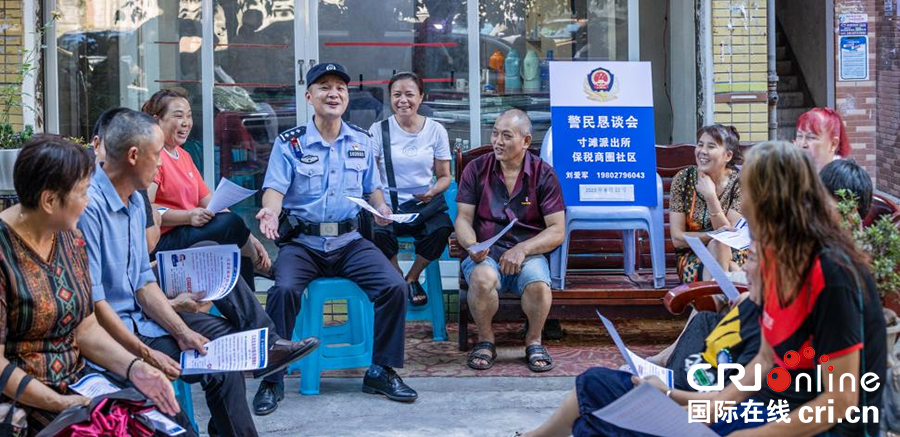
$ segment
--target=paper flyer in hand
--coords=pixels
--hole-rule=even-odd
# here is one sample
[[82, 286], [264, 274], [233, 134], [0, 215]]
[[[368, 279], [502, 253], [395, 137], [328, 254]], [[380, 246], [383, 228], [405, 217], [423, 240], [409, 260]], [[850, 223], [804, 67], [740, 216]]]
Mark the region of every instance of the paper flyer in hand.
[[111, 382], [101, 374], [97, 373], [92, 373], [82, 378], [76, 383], [69, 386], [71, 390], [87, 398], [92, 398], [116, 392], [122, 390]]
[[676, 402], [668, 397], [655, 387], [646, 383], [638, 386], [607, 406], [592, 413], [595, 416], [617, 427], [645, 434], [666, 437], [694, 436], [699, 437], [711, 437], [719, 435], [702, 423], [691, 421], [688, 412]]
[[517, 223], [517, 218], [514, 218], [510, 223], [495, 236], [483, 242], [477, 243], [469, 247], [468, 250], [473, 253], [479, 253], [491, 247], [495, 243], [506, 233], [511, 230], [515, 223]]
[[268, 328], [260, 328], [260, 329], [245, 331], [220, 337], [206, 344], [206, 355], [202, 355], [195, 350], [182, 351], [180, 361], [183, 375], [223, 372], [255, 370], [265, 368], [267, 364], [268, 338]]
[[240, 249], [235, 245], [213, 245], [181, 250], [157, 252], [157, 263], [159, 271], [159, 285], [168, 298], [173, 298], [182, 293], [206, 293], [202, 301], [212, 301], [220, 299], [230, 293], [238, 281], [240, 272]]
[[[117, 392], [122, 390], [101, 374], [97, 373], [92, 373], [79, 380], [77, 383], [69, 386], [71, 390], [81, 395], [92, 399], [96, 397]], [[156, 429], [170, 436], [176, 436], [185, 433], [185, 429], [155, 409], [141, 414], [152, 422]]]
[[725, 244], [732, 248], [739, 250], [744, 250], [749, 249], [751, 242], [751, 238], [749, 228], [745, 219], [741, 218], [735, 225], [735, 230], [733, 231], [722, 229], [710, 232], [707, 234], [712, 238]]
[[390, 220], [399, 223], [410, 223], [416, 220], [419, 215], [418, 213], [404, 214], [392, 214], [385, 217], [363, 199], [346, 196], [347, 199], [378, 217]]
[[206, 208], [213, 213], [217, 213], [225, 209], [229, 208], [256, 193], [256, 190], [247, 189], [236, 184], [225, 178], [221, 178], [219, 183], [209, 203]]
[[689, 245], [694, 253], [701, 261], [706, 269], [708, 270], [730, 302], [734, 302], [738, 298], [740, 294], [733, 283], [714, 257], [700, 239], [695, 237], [685, 236], [685, 240]]
[[654, 364], [633, 353], [627, 348], [611, 322], [598, 311], [597, 313], [619, 350], [625, 359], [632, 373], [642, 378], [648, 376], [656, 376], [671, 388], [674, 388], [674, 374], [672, 370]]

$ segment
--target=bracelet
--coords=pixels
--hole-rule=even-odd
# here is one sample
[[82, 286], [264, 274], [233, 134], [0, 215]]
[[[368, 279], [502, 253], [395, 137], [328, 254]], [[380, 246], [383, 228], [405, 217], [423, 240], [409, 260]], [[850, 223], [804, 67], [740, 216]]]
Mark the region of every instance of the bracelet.
[[671, 389], [667, 389], [666, 394], [667, 397], [671, 398], [671, 394], [672, 390]]
[[140, 362], [138, 361], [143, 362], [143, 358], [136, 357], [128, 364], [125, 376], [126, 380], [130, 382], [130, 374], [133, 367], [135, 363]]
[[710, 219], [717, 216], [722, 215], [725, 213], [723, 209], [722, 211], [719, 212], [714, 214], [710, 214]]

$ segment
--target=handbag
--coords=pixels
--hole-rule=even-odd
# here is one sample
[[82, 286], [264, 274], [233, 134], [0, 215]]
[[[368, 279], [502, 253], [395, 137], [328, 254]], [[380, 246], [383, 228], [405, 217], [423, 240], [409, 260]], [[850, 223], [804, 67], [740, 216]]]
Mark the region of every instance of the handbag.
[[[166, 434], [156, 428], [152, 421], [144, 415], [154, 409], [153, 405], [147, 403], [147, 398], [135, 388], [127, 388], [122, 390], [93, 398], [89, 405], [82, 405], [69, 408], [63, 411], [46, 427], [37, 434], [38, 437], [67, 436], [90, 437], [124, 436], [147, 437]], [[181, 435], [187, 437], [196, 435], [189, 425]]]
[[[32, 377], [26, 374], [21, 380], [16, 391], [15, 396], [11, 402], [0, 403], [0, 416], [4, 417], [3, 421], [0, 425], [0, 437], [17, 437], [27, 435], [27, 414], [25, 410], [17, 407], [17, 403], [25, 388], [32, 379]], [[0, 390], [5, 388], [16, 366], [9, 362], [0, 375]]]
[[414, 199], [403, 203], [399, 203], [398, 196], [396, 189], [396, 181], [392, 161], [389, 118], [381, 122], [382, 140], [382, 148], [384, 153], [385, 163], [385, 171], [387, 176], [391, 201], [394, 206], [398, 209], [397, 213], [407, 214], [416, 213], [420, 215], [412, 222], [405, 225], [414, 227], [422, 225], [435, 215], [446, 212], [448, 208], [446, 201], [443, 195], [435, 196], [428, 202], [421, 201]]

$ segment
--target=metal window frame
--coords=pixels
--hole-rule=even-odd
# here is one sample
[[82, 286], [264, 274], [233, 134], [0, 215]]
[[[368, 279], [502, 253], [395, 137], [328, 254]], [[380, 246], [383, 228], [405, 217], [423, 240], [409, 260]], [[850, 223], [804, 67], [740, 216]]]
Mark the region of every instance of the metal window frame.
[[[23, 118], [23, 124], [36, 127], [36, 75], [32, 74], [24, 77], [22, 88]], [[36, 22], [37, 18], [35, 0], [24, 0], [22, 12], [23, 20], [23, 45], [27, 50], [36, 47]], [[35, 53], [35, 62], [40, 63], [41, 53]]]
[[[56, 25], [55, 21], [51, 21], [44, 32], [44, 82], [43, 93], [45, 104], [45, 117], [43, 131], [50, 133], [60, 133], [59, 103], [58, 62], [56, 30]], [[56, 0], [44, 0], [44, 10], [50, 15], [56, 8]]]

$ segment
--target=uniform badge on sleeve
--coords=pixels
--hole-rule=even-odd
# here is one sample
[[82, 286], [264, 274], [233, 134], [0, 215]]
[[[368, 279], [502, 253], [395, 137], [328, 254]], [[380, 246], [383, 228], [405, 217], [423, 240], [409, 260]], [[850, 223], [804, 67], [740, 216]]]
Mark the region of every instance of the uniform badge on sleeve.
[[350, 149], [348, 149], [347, 154], [348, 158], [366, 158], [366, 154], [365, 150], [360, 150], [361, 146], [357, 143], [353, 143]]

